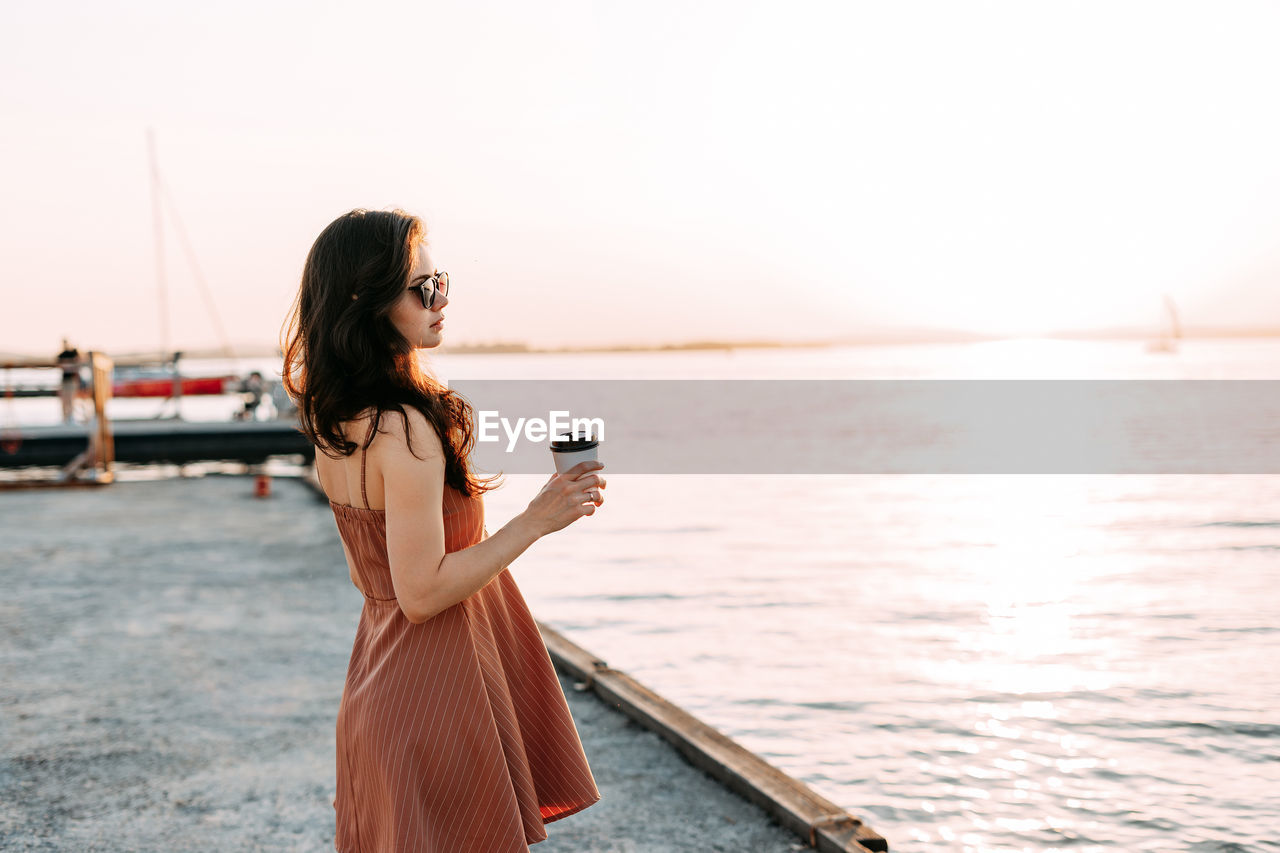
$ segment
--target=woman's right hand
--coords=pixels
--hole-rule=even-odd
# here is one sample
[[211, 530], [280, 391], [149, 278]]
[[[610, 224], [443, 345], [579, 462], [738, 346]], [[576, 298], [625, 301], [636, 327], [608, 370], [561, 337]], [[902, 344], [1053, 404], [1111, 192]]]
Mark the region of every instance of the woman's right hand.
[[606, 486], [606, 480], [597, 472], [605, 466], [597, 460], [587, 460], [577, 464], [563, 474], [553, 474], [528, 506], [524, 514], [542, 536], [564, 528], [581, 517], [594, 514], [596, 508], [603, 504], [603, 490]]

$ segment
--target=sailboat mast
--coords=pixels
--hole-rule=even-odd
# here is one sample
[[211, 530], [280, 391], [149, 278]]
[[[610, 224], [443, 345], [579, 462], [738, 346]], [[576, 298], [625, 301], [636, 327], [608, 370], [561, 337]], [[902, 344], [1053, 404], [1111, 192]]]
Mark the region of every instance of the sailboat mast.
[[167, 289], [165, 275], [162, 212], [161, 207], [161, 192], [154, 129], [148, 128], [147, 133], [150, 165], [152, 202], [155, 237], [155, 250], [156, 256], [158, 304], [160, 327], [160, 353], [167, 355], [170, 348], [170, 337], [167, 302]]
[[1168, 319], [1171, 329], [1171, 334], [1173, 338], [1177, 339], [1182, 337], [1182, 332], [1175, 306], [1173, 300], [1167, 295], [1164, 296], [1166, 310]]

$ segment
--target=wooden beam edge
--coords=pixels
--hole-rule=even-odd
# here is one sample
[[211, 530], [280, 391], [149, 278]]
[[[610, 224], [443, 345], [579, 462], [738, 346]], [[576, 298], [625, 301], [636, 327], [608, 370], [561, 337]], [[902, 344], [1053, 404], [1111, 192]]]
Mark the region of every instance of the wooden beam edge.
[[541, 621], [537, 622], [556, 668], [586, 684], [596, 694], [641, 725], [667, 740], [691, 763], [739, 795], [750, 800], [817, 850], [833, 853], [860, 853], [889, 850], [887, 841], [859, 819], [684, 710], [666, 700], [624, 672], [608, 667], [606, 662], [571, 641]]

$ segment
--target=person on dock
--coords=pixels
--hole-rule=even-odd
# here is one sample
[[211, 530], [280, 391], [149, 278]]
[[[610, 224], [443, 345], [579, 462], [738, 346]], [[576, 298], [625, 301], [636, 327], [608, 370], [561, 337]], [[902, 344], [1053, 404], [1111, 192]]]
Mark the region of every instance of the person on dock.
[[62, 338], [62, 350], [57, 357], [58, 365], [61, 369], [61, 381], [59, 389], [59, 393], [62, 409], [62, 418], [64, 423], [72, 423], [74, 419], [74, 413], [75, 401], [81, 387], [81, 379], [80, 368], [81, 357], [79, 351], [71, 344], [67, 338]]
[[261, 372], [254, 370], [241, 383], [240, 389], [243, 401], [242, 409], [234, 415], [234, 420], [255, 420], [266, 389], [265, 381]]
[[422, 220], [403, 211], [354, 210], [336, 219], [319, 234], [306, 259], [296, 300], [284, 331], [283, 384], [297, 404], [300, 427], [316, 447], [316, 474], [331, 505], [353, 583], [365, 595], [336, 718], [336, 849], [342, 853], [411, 849], [431, 853], [517, 853], [548, 837], [543, 825], [587, 808], [601, 799], [542, 636], [508, 567], [539, 538], [564, 528], [603, 505], [601, 463], [589, 460], [548, 479], [526, 509], [490, 536], [485, 525], [483, 493], [496, 486], [473, 475], [469, 458], [475, 440], [471, 404], [421, 369], [417, 352], [441, 345], [450, 279], [432, 261]]

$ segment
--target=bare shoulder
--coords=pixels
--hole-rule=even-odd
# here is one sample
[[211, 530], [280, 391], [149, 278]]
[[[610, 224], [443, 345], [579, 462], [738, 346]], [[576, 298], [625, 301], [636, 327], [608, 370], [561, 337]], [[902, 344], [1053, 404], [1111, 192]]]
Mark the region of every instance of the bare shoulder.
[[405, 461], [443, 459], [444, 455], [443, 446], [434, 426], [421, 411], [406, 405], [403, 418], [398, 411], [384, 411], [380, 417], [377, 434], [370, 450], [385, 458]]

